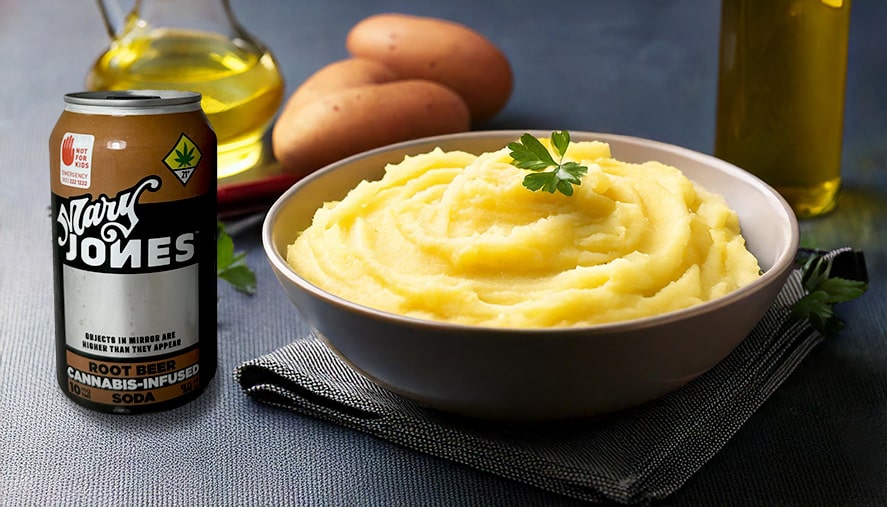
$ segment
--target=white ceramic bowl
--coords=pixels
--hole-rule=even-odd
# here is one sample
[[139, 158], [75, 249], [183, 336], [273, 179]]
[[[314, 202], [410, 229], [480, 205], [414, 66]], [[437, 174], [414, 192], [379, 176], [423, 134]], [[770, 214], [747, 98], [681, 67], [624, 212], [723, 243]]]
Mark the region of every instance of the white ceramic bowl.
[[[362, 179], [380, 179], [386, 164], [399, 162], [406, 156], [427, 152], [435, 147], [479, 153], [496, 150], [520, 136], [525, 131], [479, 131], [409, 141], [365, 152], [334, 163], [295, 184], [271, 207], [263, 225], [263, 242], [270, 264], [289, 298], [310, 326], [341, 359], [378, 385], [432, 408], [466, 416], [509, 421], [539, 421], [592, 416], [641, 404], [678, 388], [716, 365], [742, 341], [773, 303], [791, 269], [799, 240], [798, 223], [788, 204], [772, 188], [750, 174], [717, 158], [668, 144], [626, 136], [572, 131], [573, 141], [598, 140], [609, 143], [615, 158], [630, 162], [656, 160], [680, 168], [690, 179], [723, 196], [737, 213], [748, 248], [757, 258], [765, 274], [753, 283], [726, 296], [691, 308], [648, 318], [582, 328], [559, 329], [503, 330], [418, 320], [371, 309], [336, 297], [302, 279], [285, 261], [286, 248], [310, 222], [316, 209], [327, 201], [340, 199]], [[551, 132], [531, 131], [535, 136], [548, 136]]]

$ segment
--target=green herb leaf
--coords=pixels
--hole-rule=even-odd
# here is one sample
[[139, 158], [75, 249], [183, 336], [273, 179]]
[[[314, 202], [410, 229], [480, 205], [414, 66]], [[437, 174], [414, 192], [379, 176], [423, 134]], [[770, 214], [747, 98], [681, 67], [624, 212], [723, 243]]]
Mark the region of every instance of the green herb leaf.
[[570, 143], [570, 136], [568, 131], [554, 131], [551, 135], [551, 144], [558, 153], [559, 161], [555, 161], [548, 149], [535, 137], [530, 134], [526, 133], [521, 136], [519, 141], [509, 143], [507, 147], [514, 162], [515, 167], [535, 172], [524, 177], [523, 186], [532, 191], [536, 191], [542, 189], [550, 193], [558, 191], [567, 196], [571, 196], [574, 192], [573, 185], [581, 185], [581, 179], [587, 172], [588, 168], [575, 162], [564, 162], [563, 158]]
[[568, 131], [554, 131], [551, 135], [552, 144], [555, 148], [560, 156], [563, 157], [570, 143], [570, 135]]
[[553, 165], [557, 165], [546, 147], [536, 138], [529, 134], [523, 134], [518, 142], [509, 143], [507, 146], [512, 151], [510, 154], [514, 160], [517, 167], [536, 171], [545, 169]]
[[853, 300], [862, 295], [868, 288], [868, 284], [862, 281], [830, 276], [832, 265], [832, 260], [818, 254], [810, 257], [802, 266], [802, 286], [807, 293], [793, 305], [791, 311], [796, 318], [808, 321], [812, 327], [828, 337], [836, 335], [843, 327], [843, 323], [834, 313], [833, 308], [834, 304]]
[[245, 294], [256, 294], [256, 275], [245, 262], [246, 254], [241, 252], [235, 253], [233, 239], [226, 231], [222, 222], [217, 220], [217, 277], [231, 284], [234, 289]]

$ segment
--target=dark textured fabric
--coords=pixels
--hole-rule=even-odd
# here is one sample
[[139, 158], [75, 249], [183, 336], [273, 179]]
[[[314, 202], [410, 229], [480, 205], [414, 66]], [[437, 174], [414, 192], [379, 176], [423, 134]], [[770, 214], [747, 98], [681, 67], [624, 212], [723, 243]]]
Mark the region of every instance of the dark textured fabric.
[[[235, 377], [245, 392], [259, 401], [334, 422], [410, 448], [574, 498], [634, 503], [664, 498], [678, 489], [692, 474], [705, 464], [734, 434], [823, 337], [791, 316], [790, 307], [803, 295], [800, 270], [793, 271], [775, 303], [750, 335], [720, 364], [681, 389], [646, 405], [594, 420], [545, 425], [507, 426], [468, 420], [429, 410], [380, 388], [347, 367], [317, 339], [307, 336], [236, 368]], [[841, 276], [862, 280], [867, 276], [862, 253], [849, 248], [828, 252]]]

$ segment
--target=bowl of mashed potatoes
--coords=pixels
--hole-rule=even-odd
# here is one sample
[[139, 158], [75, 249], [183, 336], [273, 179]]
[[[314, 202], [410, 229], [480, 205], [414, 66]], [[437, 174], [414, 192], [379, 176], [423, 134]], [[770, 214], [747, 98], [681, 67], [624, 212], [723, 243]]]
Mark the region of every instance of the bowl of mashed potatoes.
[[[420, 139], [379, 148], [336, 162], [296, 183], [271, 207], [263, 225], [263, 243], [271, 265], [286, 294], [315, 333], [341, 360], [377, 385], [431, 408], [470, 417], [508, 421], [545, 421], [594, 416], [642, 404], [683, 386], [724, 359], [747, 335], [773, 303], [791, 269], [799, 237], [797, 221], [788, 204], [772, 188], [750, 174], [714, 157], [660, 142], [611, 134], [575, 132], [562, 158], [587, 168], [571, 195], [525, 188], [524, 179], [530, 170], [517, 168], [507, 144], [517, 141], [525, 131], [480, 131]], [[548, 137], [551, 132], [530, 131], [560, 160]]]

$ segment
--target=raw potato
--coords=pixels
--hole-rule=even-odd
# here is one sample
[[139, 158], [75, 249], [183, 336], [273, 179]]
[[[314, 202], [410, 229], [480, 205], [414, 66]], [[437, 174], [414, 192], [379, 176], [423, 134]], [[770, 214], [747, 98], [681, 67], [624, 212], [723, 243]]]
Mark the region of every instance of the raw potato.
[[403, 78], [415, 78], [432, 80], [450, 87], [462, 96], [470, 109], [473, 121], [481, 121], [490, 118], [503, 108], [511, 95], [513, 80], [510, 64], [501, 51], [483, 36], [461, 24], [434, 18], [397, 14], [378, 14], [362, 20], [351, 29], [346, 40], [346, 47], [353, 56], [372, 59], [382, 63], [392, 69]]
[[470, 115], [464, 100], [451, 89], [432, 81], [411, 79], [378, 84], [371, 84], [345, 88], [327, 93], [297, 108], [285, 108], [272, 131], [272, 146], [275, 157], [290, 174], [305, 175], [328, 164], [356, 153], [392, 143], [428, 136], [467, 131], [470, 127]]
[[363, 85], [378, 84], [394, 81], [398, 79], [397, 75], [391, 68], [377, 61], [361, 58], [348, 58], [327, 65], [316, 72], [300, 85], [287, 102], [284, 110], [295, 109], [330, 92]]

